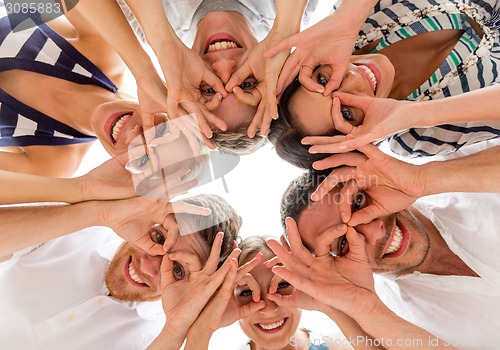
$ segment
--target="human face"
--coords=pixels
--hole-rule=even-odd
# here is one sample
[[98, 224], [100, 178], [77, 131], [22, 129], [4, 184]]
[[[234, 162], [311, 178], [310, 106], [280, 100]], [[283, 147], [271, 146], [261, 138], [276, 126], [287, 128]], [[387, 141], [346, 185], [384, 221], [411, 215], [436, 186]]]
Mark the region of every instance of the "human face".
[[[272, 278], [278, 278], [270, 269], [259, 263], [250, 273], [259, 285], [261, 289], [261, 298], [267, 305], [258, 311], [251, 314], [244, 318], [240, 319], [239, 323], [244, 333], [256, 344], [262, 348], [273, 349], [281, 349], [290, 344], [290, 337], [294, 335], [297, 330], [301, 315], [301, 309], [279, 306], [266, 298], [271, 282]], [[252, 302], [252, 291], [246, 286], [240, 286], [235, 289], [235, 295], [241, 306]], [[294, 287], [287, 282], [280, 279], [278, 286], [277, 293], [284, 295], [289, 295], [293, 293]], [[264, 262], [274, 256], [267, 248], [262, 251], [264, 255]], [[245, 262], [250, 261], [256, 254], [251, 254]]]
[[[337, 91], [372, 97], [387, 97], [390, 92], [394, 78], [394, 67], [387, 57], [380, 54], [370, 54], [368, 55], [353, 55], [347, 71]], [[324, 135], [338, 132], [332, 117], [332, 96], [324, 96], [320, 93], [312, 92], [301, 85], [290, 99], [289, 106], [292, 124], [305, 135]], [[341, 111], [343, 118], [354, 126], [361, 125], [365, 116], [361, 110], [343, 105]], [[313, 72], [312, 79], [324, 86], [329, 80], [333, 69], [328, 65], [322, 65]]]
[[[201, 143], [195, 141], [201, 138], [201, 134], [197, 136], [192, 132], [180, 130], [183, 122], [186, 123], [185, 118], [192, 118], [188, 115], [176, 120], [181, 126], [177, 126], [173, 121], [170, 125], [164, 114], [157, 114], [154, 118], [155, 128], [148, 131], [151, 138], [157, 139], [154, 147], [146, 150], [142, 119], [139, 105], [134, 102], [120, 100], [105, 103], [98, 106], [91, 117], [91, 124], [97, 136], [110, 155], [115, 156], [127, 152], [129, 157], [129, 165], [135, 167], [136, 171], [148, 175], [146, 169], [151, 166], [148, 155], [154, 157], [155, 169], [168, 169], [168, 173], [173, 173], [182, 167], [191, 169], [204, 148]], [[185, 136], [191, 132], [189, 139]], [[167, 133], [169, 133], [167, 141]]]
[[[120, 247], [108, 266], [105, 276], [105, 281], [111, 295], [117, 299], [125, 301], [152, 301], [161, 298], [160, 277], [160, 267], [163, 256], [152, 256], [128, 242], [124, 242]], [[173, 276], [176, 280], [181, 280], [187, 278], [190, 272], [199, 271], [203, 266], [208, 258], [209, 247], [197, 233], [191, 234], [179, 237], [176, 243], [169, 252], [182, 251], [186, 253], [185, 261], [183, 260], [174, 261]], [[158, 240], [158, 237], [166, 237], [166, 232], [160, 228], [156, 227], [151, 233], [152, 239]]]
[[[411, 272], [425, 261], [429, 251], [430, 243], [429, 235], [420, 221], [407, 209], [397, 213], [378, 218], [367, 224], [355, 226], [356, 231], [364, 236], [368, 260], [374, 273], [393, 273], [398, 274]], [[342, 223], [339, 211], [339, 202], [342, 198], [338, 190], [334, 190], [320, 201], [313, 204], [299, 215], [298, 228], [304, 244], [314, 250], [316, 237], [330, 227], [335, 226]], [[338, 235], [331, 243], [331, 252], [339, 257], [347, 254], [349, 248], [346, 235]], [[366, 194], [361, 192], [356, 195], [352, 210], [358, 210], [369, 204], [369, 199]]]
[[[213, 12], [206, 15], [198, 24], [197, 30], [192, 49], [200, 55], [207, 67], [215, 73], [225, 85], [231, 76], [242, 64], [246, 59], [250, 51], [258, 43], [252, 28], [246, 19], [238, 12]], [[234, 94], [231, 92], [213, 107], [212, 112], [226, 123], [230, 131], [250, 123], [258, 107], [248, 105], [238, 100]], [[239, 86], [247, 93], [252, 93], [257, 84], [256, 78], [250, 76]], [[204, 99], [211, 101], [216, 92], [208, 84], [203, 83], [200, 87], [201, 93]]]

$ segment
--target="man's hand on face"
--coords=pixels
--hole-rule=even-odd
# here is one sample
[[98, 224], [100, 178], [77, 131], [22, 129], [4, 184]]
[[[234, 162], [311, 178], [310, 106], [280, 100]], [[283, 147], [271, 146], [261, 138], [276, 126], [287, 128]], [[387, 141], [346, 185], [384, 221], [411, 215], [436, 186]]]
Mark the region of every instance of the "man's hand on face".
[[[296, 288], [309, 295], [320, 303], [336, 308], [354, 318], [361, 314], [370, 310], [377, 304], [379, 300], [374, 291], [372, 272], [366, 255], [364, 237], [352, 228], [345, 225], [329, 228], [318, 236], [316, 240], [315, 254], [313, 255], [302, 245], [296, 223], [293, 219], [287, 218], [287, 230], [290, 241], [291, 253], [287, 252], [278, 242], [272, 240], [268, 242], [269, 246], [282, 262], [283, 266], [273, 266], [273, 272], [289, 282]], [[347, 251], [342, 251], [343, 256], [332, 256], [330, 252], [332, 243], [343, 239], [343, 244], [348, 246]], [[301, 302], [306, 302], [304, 298]], [[311, 301], [307, 302], [311, 305]]]

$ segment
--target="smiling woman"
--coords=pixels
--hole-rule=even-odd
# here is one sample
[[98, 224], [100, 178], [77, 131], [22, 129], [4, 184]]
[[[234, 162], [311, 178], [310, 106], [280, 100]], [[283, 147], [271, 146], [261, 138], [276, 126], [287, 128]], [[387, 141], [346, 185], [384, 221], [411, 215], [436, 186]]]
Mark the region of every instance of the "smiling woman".
[[[422, 101], [449, 97], [495, 84], [498, 79], [497, 69], [499, 57], [500, 44], [494, 33], [497, 29], [490, 20], [498, 6], [496, 1], [466, 1], [466, 5], [455, 3], [432, 5], [427, 0], [415, 0], [407, 3], [380, 4], [370, 12], [358, 35], [348, 68], [341, 78], [337, 91], [364, 96]], [[273, 122], [270, 140], [274, 143], [279, 154], [288, 161], [301, 167], [310, 168], [313, 161], [323, 156], [307, 154], [307, 147], [301, 145], [301, 138], [311, 135], [321, 135], [330, 136], [350, 133], [354, 126], [363, 124], [363, 112], [351, 106], [341, 105], [342, 101], [335, 99], [335, 93], [326, 96], [313, 90], [311, 83], [303, 87], [297, 79], [282, 94], [280, 102], [281, 117]], [[500, 128], [497, 122], [470, 123], [442, 125], [430, 128], [415, 128], [401, 132], [389, 138], [391, 150], [403, 156], [412, 157], [451, 153], [463, 146], [498, 137]], [[330, 64], [318, 67], [311, 77], [315, 88], [326, 87], [334, 73]], [[323, 37], [322, 53], [327, 52], [330, 45], [334, 51], [335, 39], [329, 43]], [[315, 36], [314, 26], [308, 29], [310, 35]], [[318, 26], [317, 33], [325, 29], [326, 19], [322, 27]]]

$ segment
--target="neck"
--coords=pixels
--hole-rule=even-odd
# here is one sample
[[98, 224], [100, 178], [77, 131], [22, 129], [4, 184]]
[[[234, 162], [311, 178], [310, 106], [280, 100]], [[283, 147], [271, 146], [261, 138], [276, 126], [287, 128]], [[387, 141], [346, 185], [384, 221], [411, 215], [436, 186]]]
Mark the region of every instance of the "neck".
[[429, 237], [430, 241], [429, 251], [423, 262], [418, 266], [409, 271], [405, 271], [405, 273], [410, 273], [416, 271], [423, 273], [438, 275], [474, 276], [475, 277], [479, 276], [471, 269], [453, 252], [452, 252], [436, 227], [431, 221], [417, 210], [413, 206], [410, 210], [420, 222], [423, 226]]
[[115, 94], [103, 88], [90, 85], [77, 85], [57, 93], [54, 97], [55, 104], [57, 105], [59, 110], [63, 111], [58, 119], [62, 122], [69, 125], [83, 133], [89, 135], [96, 135], [90, 124], [90, 117], [96, 108], [101, 104], [120, 99]]

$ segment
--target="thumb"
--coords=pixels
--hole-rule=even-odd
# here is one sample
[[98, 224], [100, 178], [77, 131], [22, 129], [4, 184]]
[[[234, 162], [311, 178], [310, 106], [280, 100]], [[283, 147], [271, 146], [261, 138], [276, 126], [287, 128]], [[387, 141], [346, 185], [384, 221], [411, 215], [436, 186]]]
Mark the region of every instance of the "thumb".
[[240, 85], [248, 76], [252, 75], [252, 71], [248, 63], [246, 62], [240, 66], [231, 76], [225, 87], [226, 91], [232, 91], [234, 87]]
[[353, 227], [348, 227], [346, 235], [347, 240], [349, 243], [349, 252], [348, 254], [351, 259], [362, 262], [368, 263], [368, 259], [366, 254], [365, 245], [365, 240], [363, 235], [358, 233]]

